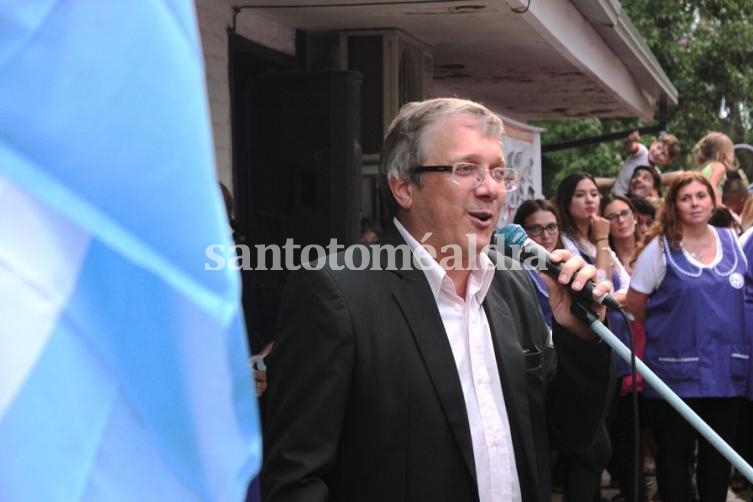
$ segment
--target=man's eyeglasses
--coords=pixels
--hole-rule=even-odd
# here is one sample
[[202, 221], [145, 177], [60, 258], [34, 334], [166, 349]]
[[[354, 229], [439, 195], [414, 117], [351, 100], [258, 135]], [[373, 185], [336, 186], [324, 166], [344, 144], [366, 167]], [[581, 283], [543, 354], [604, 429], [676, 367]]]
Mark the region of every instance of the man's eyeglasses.
[[478, 164], [460, 162], [452, 165], [418, 166], [411, 169], [414, 173], [437, 172], [446, 172], [451, 173], [451, 181], [457, 184], [474, 190], [480, 186], [483, 182], [488, 171], [493, 180], [498, 183], [503, 183], [507, 192], [512, 191], [518, 188], [520, 176], [519, 171], [511, 168], [501, 167], [496, 167], [488, 169], [483, 166]]
[[555, 234], [558, 230], [558, 223], [551, 223], [545, 226], [539, 225], [532, 225], [524, 228], [527, 233], [532, 236], [538, 236], [545, 232], [549, 234]]
[[613, 213], [605, 216], [605, 218], [611, 222], [620, 219], [628, 219], [628, 218], [633, 216], [631, 209], [627, 208], [617, 213]]

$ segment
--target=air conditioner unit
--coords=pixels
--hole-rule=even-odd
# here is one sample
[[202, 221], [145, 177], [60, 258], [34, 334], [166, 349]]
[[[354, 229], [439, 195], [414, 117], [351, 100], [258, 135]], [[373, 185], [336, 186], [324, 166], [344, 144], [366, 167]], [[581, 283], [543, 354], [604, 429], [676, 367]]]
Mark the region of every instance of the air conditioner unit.
[[340, 33], [341, 69], [354, 70], [360, 72], [363, 76], [361, 100], [361, 113], [362, 149], [364, 156], [364, 166], [368, 173], [370, 161], [380, 150], [384, 133], [402, 105], [408, 102], [425, 99], [431, 95], [431, 89], [433, 70], [433, 58], [428, 46], [398, 29], [380, 29], [378, 30], [358, 30], [344, 31]]

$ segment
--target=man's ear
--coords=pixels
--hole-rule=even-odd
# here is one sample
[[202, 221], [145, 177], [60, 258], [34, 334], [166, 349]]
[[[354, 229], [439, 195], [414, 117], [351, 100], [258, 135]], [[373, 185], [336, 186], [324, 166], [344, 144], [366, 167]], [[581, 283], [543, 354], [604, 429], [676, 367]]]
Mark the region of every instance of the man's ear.
[[398, 179], [389, 177], [388, 181], [389, 187], [394, 198], [401, 209], [410, 209], [412, 205], [414, 192], [417, 188], [416, 185], [409, 180], [402, 178]]

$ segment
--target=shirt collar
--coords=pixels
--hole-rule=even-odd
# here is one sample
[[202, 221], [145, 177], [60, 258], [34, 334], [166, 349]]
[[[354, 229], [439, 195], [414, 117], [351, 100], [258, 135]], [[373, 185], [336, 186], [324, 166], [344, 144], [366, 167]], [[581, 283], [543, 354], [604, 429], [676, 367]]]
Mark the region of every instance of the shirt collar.
[[[439, 297], [442, 290], [455, 295], [454, 286], [445, 269], [443, 269], [437, 261], [405, 228], [397, 218], [393, 218], [393, 223], [410, 248], [426, 277], [435, 300]], [[467, 288], [467, 298], [477, 296], [479, 303], [483, 302], [494, 277], [495, 265], [485, 252], [478, 255], [477, 266], [470, 272]]]

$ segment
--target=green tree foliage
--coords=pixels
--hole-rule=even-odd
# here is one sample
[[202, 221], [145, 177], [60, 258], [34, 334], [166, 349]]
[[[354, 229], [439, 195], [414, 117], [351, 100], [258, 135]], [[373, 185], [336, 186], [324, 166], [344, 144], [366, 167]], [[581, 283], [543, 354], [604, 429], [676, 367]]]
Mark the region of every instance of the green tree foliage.
[[[718, 130], [727, 133], [735, 143], [753, 143], [751, 129], [753, 102], [753, 3], [749, 0], [682, 0], [659, 2], [652, 0], [622, 0], [622, 8], [636, 27], [678, 91], [679, 103], [668, 111], [668, 130], [679, 138], [683, 146], [683, 153], [674, 163], [674, 168], [693, 168], [690, 152], [694, 144], [709, 131]], [[551, 194], [565, 175], [576, 170], [583, 170], [598, 176], [613, 176], [619, 169], [623, 157], [622, 143], [618, 141], [599, 145], [548, 153], [543, 156], [545, 194]], [[536, 124], [547, 129], [542, 138], [543, 145], [650, 125], [634, 119], [589, 119], [544, 122]], [[749, 178], [753, 180], [753, 154], [738, 150], [737, 156]], [[646, 143], [653, 138], [643, 138]]]
[[[542, 155], [542, 188], [546, 196], [552, 195], [563, 178], [572, 172], [579, 171], [589, 172], [597, 177], [610, 177], [615, 175], [623, 161], [623, 142], [619, 142], [594, 144], [578, 148], [563, 150]], [[594, 118], [545, 121], [536, 124], [546, 129], [542, 136], [542, 145], [583, 138], [587, 138], [624, 130], [633, 129], [639, 126], [639, 122], [635, 119], [627, 120], [602, 120]]]

